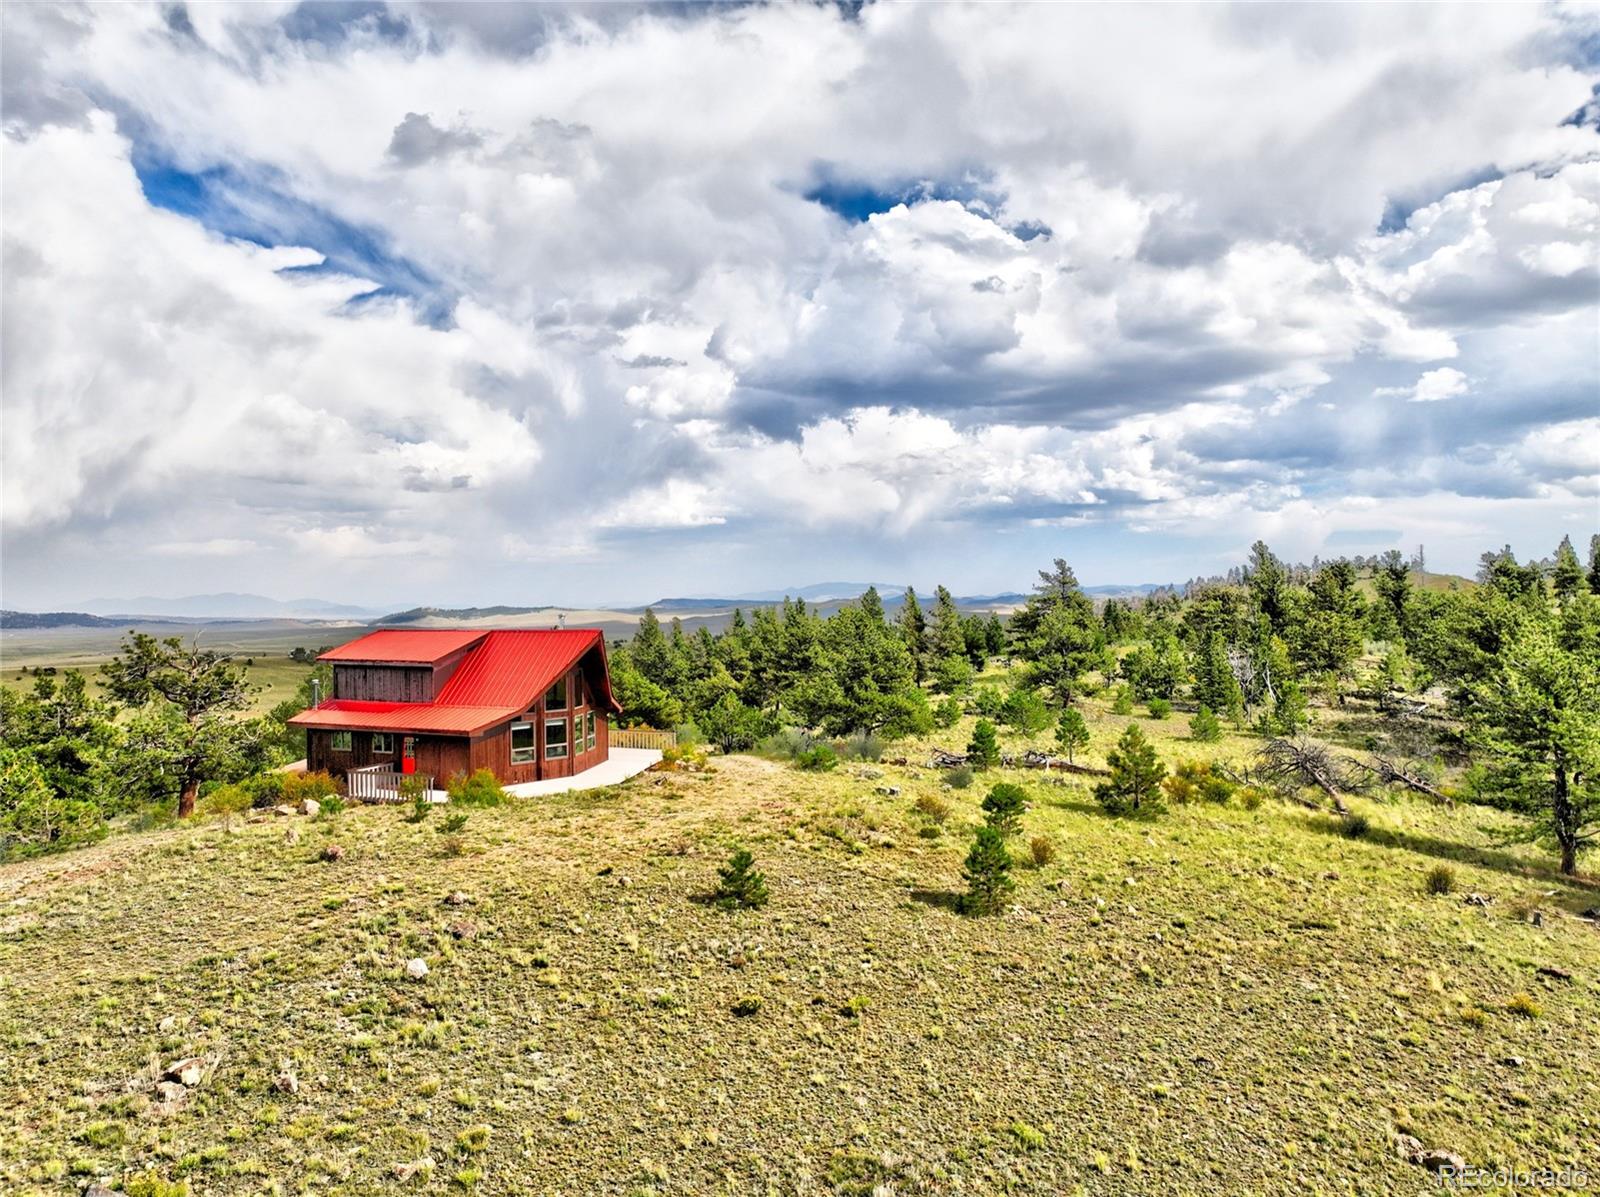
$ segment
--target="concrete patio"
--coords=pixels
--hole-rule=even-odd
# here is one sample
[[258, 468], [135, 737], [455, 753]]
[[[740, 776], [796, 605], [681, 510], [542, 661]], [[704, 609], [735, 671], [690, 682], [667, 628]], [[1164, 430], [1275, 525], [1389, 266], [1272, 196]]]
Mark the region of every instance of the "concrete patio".
[[507, 793], [516, 797], [535, 797], [596, 788], [617, 784], [645, 771], [662, 759], [661, 751], [653, 749], [611, 748], [606, 761], [571, 777], [549, 779], [510, 785], [505, 787]]

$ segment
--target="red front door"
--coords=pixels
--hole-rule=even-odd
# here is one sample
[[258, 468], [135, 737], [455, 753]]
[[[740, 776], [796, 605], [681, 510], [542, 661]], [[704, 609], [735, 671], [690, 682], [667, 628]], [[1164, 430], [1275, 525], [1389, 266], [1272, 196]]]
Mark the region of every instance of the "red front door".
[[408, 735], [402, 738], [402, 752], [401, 773], [407, 775], [416, 773], [415, 737]]

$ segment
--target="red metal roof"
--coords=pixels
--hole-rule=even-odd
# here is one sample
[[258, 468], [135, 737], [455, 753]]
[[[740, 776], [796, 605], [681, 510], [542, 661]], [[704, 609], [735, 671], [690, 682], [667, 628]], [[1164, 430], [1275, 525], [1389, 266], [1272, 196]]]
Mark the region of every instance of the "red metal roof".
[[[611, 692], [603, 634], [597, 629], [541, 629], [464, 632], [426, 631], [376, 632], [324, 655], [321, 659], [414, 663], [440, 659], [465, 643], [473, 645], [433, 702], [417, 703], [334, 700], [297, 714], [288, 721], [293, 726], [332, 729], [390, 730], [472, 735], [525, 712], [553, 682], [592, 651], [599, 653], [598, 678], [593, 678], [602, 705], [615, 712], [621, 709]], [[458, 637], [442, 650], [420, 639], [447, 635]], [[381, 637], [386, 639], [377, 649], [361, 647]]]
[[354, 661], [405, 664], [431, 664], [481, 640], [488, 634], [483, 630], [443, 629], [380, 629], [319, 655], [319, 660], [350, 662]]

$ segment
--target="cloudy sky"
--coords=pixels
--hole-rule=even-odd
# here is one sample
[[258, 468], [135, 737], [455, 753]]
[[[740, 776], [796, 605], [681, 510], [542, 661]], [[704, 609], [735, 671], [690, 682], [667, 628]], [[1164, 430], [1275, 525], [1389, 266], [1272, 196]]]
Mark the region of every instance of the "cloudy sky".
[[1506, 541], [1528, 556], [1600, 526], [1600, 13], [1557, 6], [1139, 7], [902, 5], [649, 8], [260, 3], [8, 7], [4, 8], [3, 581], [6, 606], [51, 607], [94, 596], [234, 590], [368, 602], [614, 602], [862, 577], [979, 592], [1026, 586], [1036, 566], [1065, 555], [1088, 582], [1166, 581], [1226, 569], [1260, 536], [1294, 559], [1426, 544], [1431, 567], [1470, 571], [1480, 550]]

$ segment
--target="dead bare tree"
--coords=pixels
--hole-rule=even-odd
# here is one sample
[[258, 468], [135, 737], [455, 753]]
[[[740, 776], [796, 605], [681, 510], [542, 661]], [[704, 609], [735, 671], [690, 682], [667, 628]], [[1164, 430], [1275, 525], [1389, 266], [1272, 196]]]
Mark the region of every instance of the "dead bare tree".
[[1386, 784], [1399, 784], [1430, 797], [1448, 807], [1453, 808], [1453, 799], [1433, 785], [1412, 768], [1392, 758], [1374, 754], [1371, 763], [1354, 758], [1346, 758], [1350, 765], [1370, 773]]
[[1348, 776], [1344, 761], [1323, 744], [1304, 736], [1292, 738], [1272, 738], [1257, 751], [1257, 772], [1263, 778], [1278, 785], [1313, 786], [1327, 794], [1339, 815], [1349, 815], [1342, 791], [1355, 788]]

